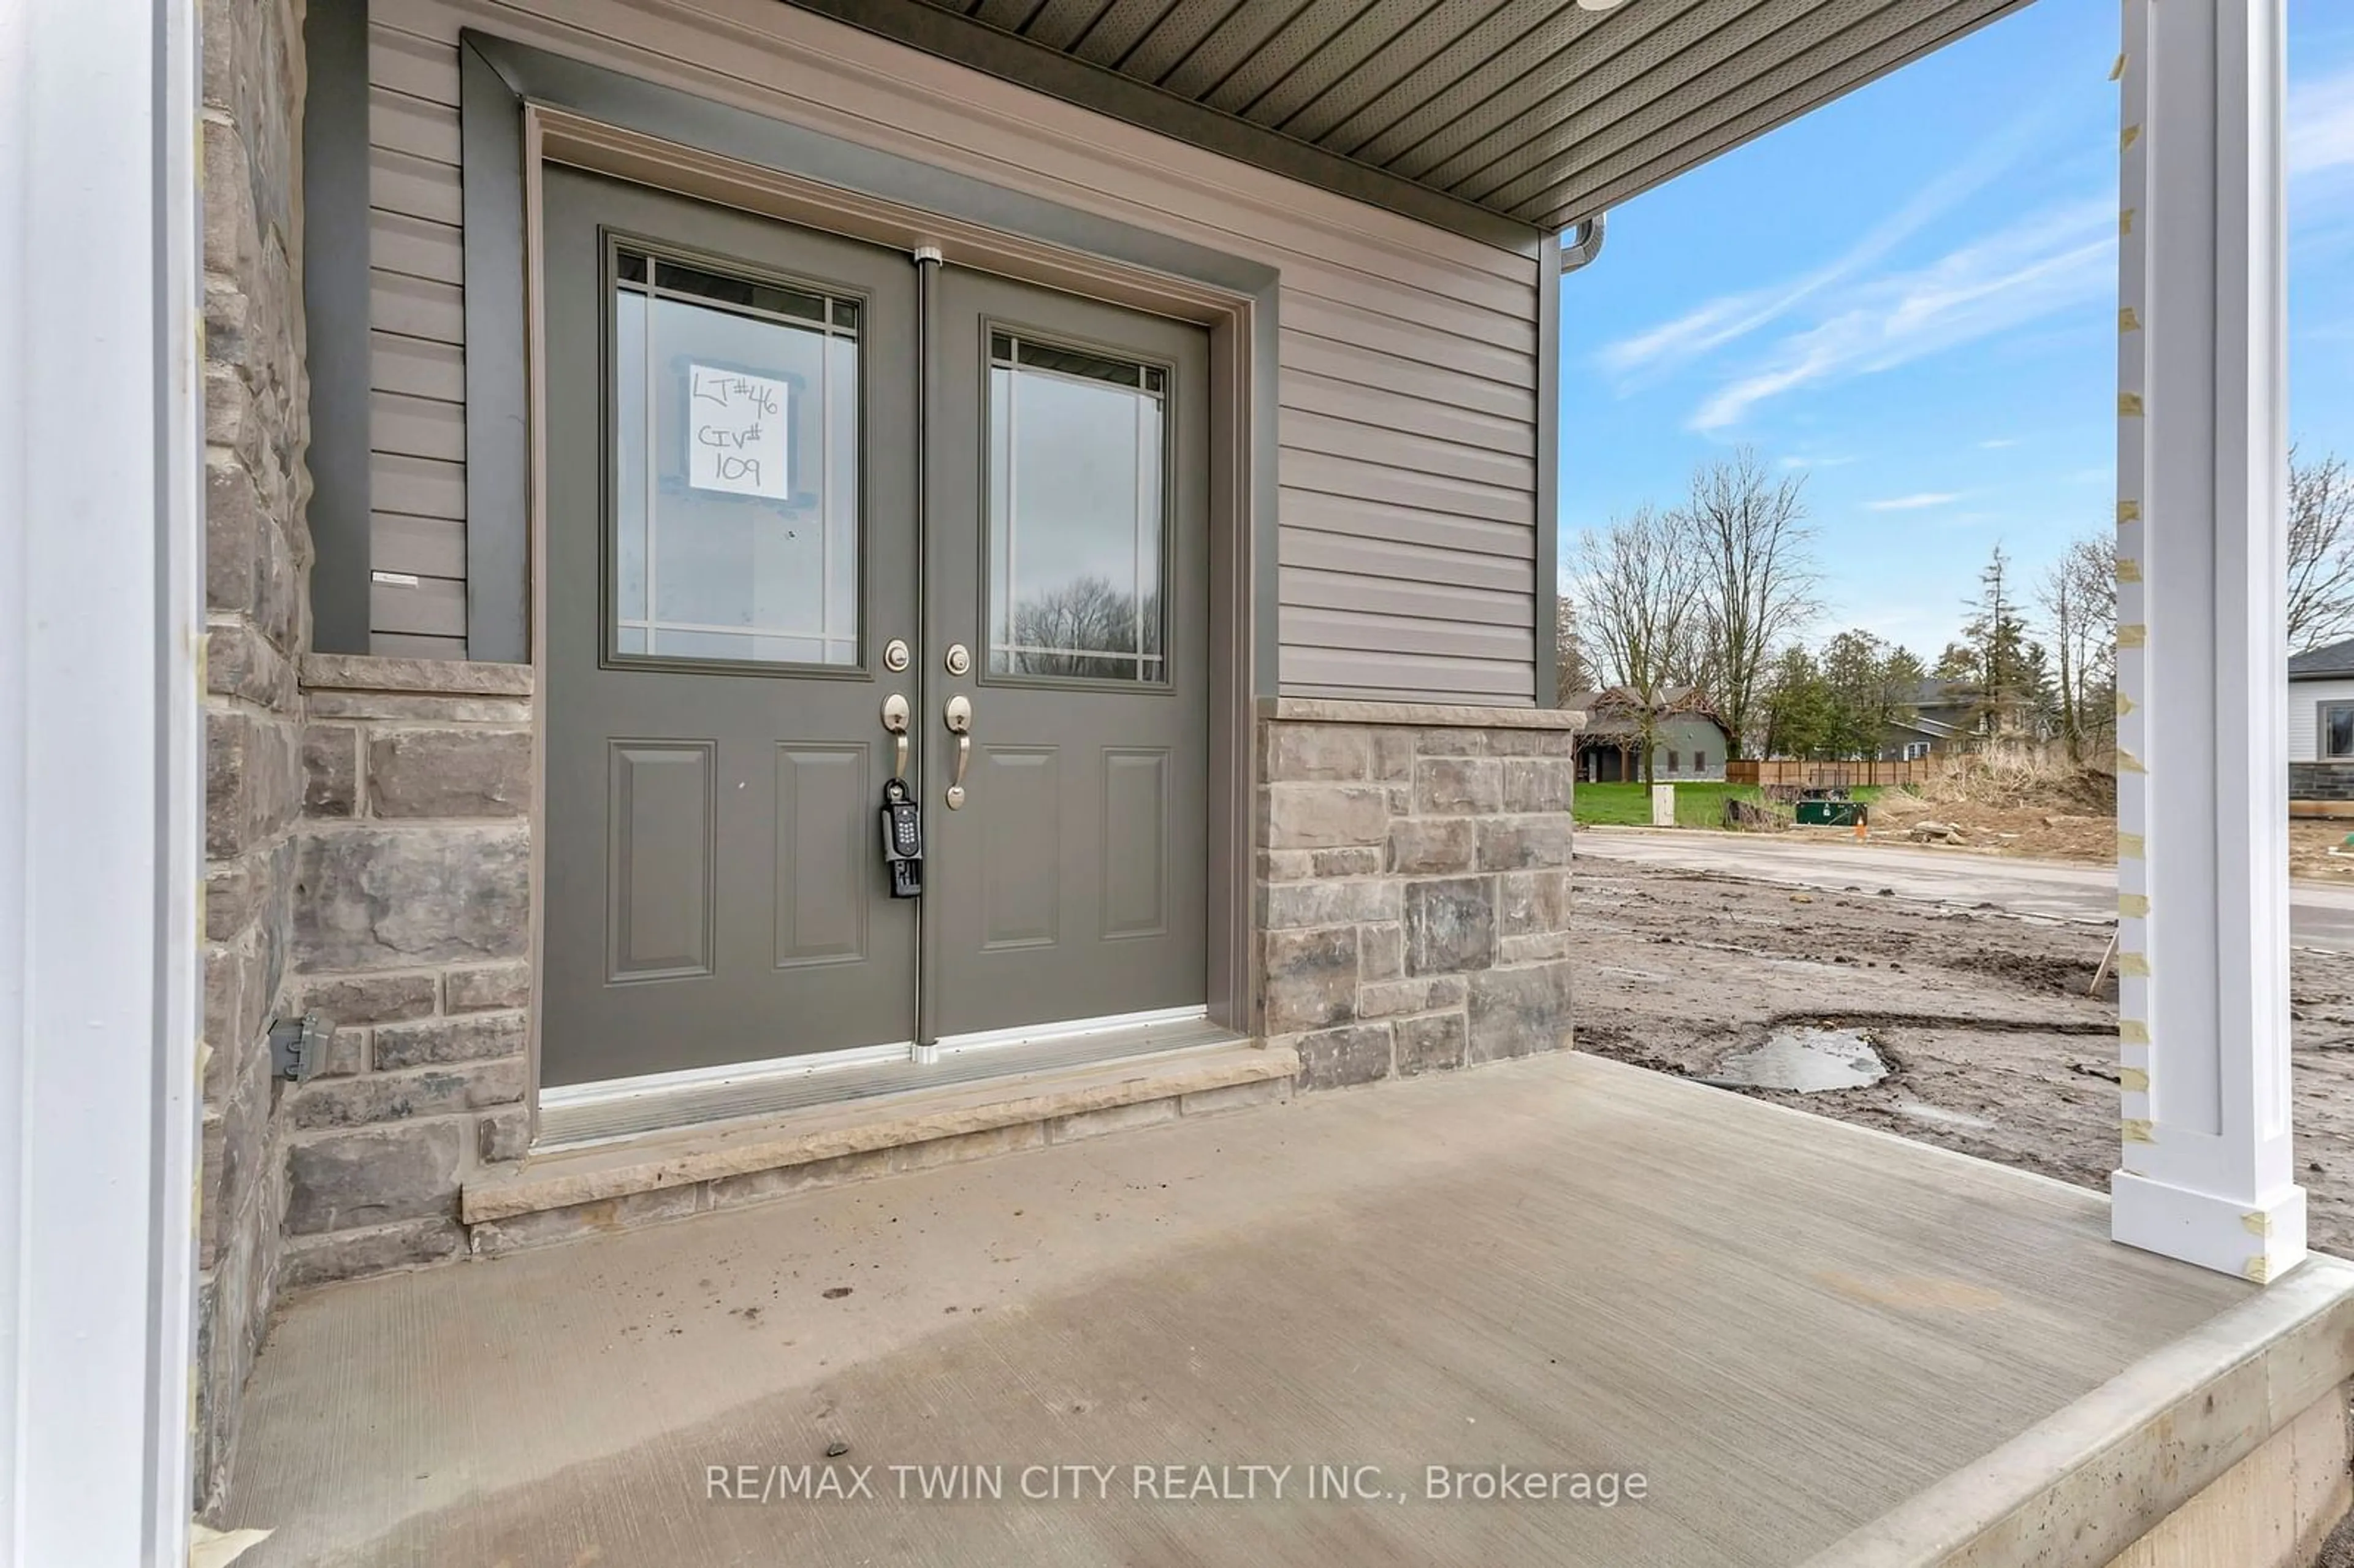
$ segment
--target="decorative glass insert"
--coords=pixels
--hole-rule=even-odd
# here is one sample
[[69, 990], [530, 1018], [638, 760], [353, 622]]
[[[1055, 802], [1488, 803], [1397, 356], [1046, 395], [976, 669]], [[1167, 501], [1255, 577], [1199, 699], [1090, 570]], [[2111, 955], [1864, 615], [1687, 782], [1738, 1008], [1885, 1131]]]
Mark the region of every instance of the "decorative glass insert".
[[617, 252], [613, 306], [614, 478], [611, 652], [620, 658], [844, 665], [857, 662], [859, 303], [624, 249]]
[[1165, 680], [1162, 585], [1165, 521], [1166, 374], [1162, 369], [998, 332], [991, 334], [989, 387], [989, 667], [992, 673], [1154, 683]]

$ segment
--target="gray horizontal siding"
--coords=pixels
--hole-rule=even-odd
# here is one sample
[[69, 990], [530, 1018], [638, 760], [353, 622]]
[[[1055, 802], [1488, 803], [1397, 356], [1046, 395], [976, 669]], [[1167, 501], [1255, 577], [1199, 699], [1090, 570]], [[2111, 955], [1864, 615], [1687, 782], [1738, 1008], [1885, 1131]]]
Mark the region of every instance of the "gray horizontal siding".
[[414, 586], [377, 581], [372, 585], [372, 614], [374, 628], [389, 632], [462, 638], [465, 629], [464, 583], [446, 578], [422, 578]]
[[378, 631], [372, 640], [372, 652], [379, 657], [462, 660], [467, 656], [465, 640], [461, 637], [425, 636]]
[[1205, 154], [767, 0], [685, 0], [655, 11], [626, 0], [373, 0], [376, 539], [379, 567], [419, 576], [417, 590], [377, 589], [377, 641], [462, 633], [463, 520], [461, 207], [456, 154], [459, 29], [469, 25], [951, 168], [979, 178], [1269, 263], [1281, 270], [1278, 673], [1287, 692], [1525, 705], [1534, 688], [1536, 283], [1533, 260]]
[[379, 25], [371, 28], [370, 90], [372, 563], [376, 572], [416, 581], [375, 581], [371, 588], [371, 643], [379, 655], [465, 657], [463, 261], [457, 58], [454, 43]]
[[465, 530], [461, 521], [377, 512], [372, 514], [372, 536], [375, 551], [374, 565], [378, 570], [461, 580], [465, 575]]

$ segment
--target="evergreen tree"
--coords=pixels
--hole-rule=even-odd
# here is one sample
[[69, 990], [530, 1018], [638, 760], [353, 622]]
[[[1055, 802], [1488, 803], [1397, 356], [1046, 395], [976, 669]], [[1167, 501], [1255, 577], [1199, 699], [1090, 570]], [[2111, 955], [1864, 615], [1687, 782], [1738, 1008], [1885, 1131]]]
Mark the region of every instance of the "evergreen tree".
[[2010, 558], [1999, 543], [1980, 574], [1978, 593], [1965, 605], [1972, 612], [1963, 635], [1974, 668], [1966, 678], [1970, 686], [1973, 726], [1981, 734], [1999, 736], [2021, 730], [2041, 702], [2046, 680], [2042, 651], [2031, 648], [2021, 601], [2013, 582]]
[[1770, 667], [1764, 694], [1765, 719], [1764, 755], [1776, 758], [1807, 758], [1819, 755], [1828, 742], [1831, 723], [1831, 701], [1814, 657], [1804, 646], [1794, 644], [1783, 649]]

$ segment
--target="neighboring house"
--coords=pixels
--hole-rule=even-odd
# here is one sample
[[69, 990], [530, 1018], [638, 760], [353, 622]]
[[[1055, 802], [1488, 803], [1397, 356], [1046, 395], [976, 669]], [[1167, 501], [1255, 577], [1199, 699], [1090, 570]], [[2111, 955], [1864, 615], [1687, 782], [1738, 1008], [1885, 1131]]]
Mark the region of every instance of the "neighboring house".
[[2354, 638], [2294, 655], [2287, 662], [2288, 701], [2287, 744], [2290, 799], [2303, 800], [2354, 800]]
[[1974, 731], [1975, 691], [1965, 683], [1931, 677], [1918, 682], [1907, 698], [1911, 715], [1891, 723], [1886, 729], [1880, 756], [1882, 760], [1911, 761], [1961, 748]]
[[[1663, 694], [1662, 712], [1654, 723], [1653, 780], [1659, 782], [1723, 780], [1731, 742], [1729, 733], [1697, 687], [1682, 687]], [[1641, 780], [1639, 705], [1632, 693], [1622, 687], [1570, 694], [1564, 706], [1586, 712], [1587, 721], [1577, 738], [1577, 778], [1585, 783]]]

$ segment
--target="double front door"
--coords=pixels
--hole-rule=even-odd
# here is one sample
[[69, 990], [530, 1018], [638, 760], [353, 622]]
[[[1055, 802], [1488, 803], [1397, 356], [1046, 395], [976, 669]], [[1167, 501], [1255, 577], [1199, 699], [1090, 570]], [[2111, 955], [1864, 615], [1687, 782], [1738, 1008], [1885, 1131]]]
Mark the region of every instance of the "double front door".
[[[584, 174], [550, 168], [545, 183], [546, 778], [542, 1084], [567, 1086], [838, 1051], [925, 1044], [1198, 1006], [1204, 997], [1208, 350], [1201, 328]], [[922, 821], [921, 896], [895, 898], [880, 811], [892, 778], [905, 778]]]

